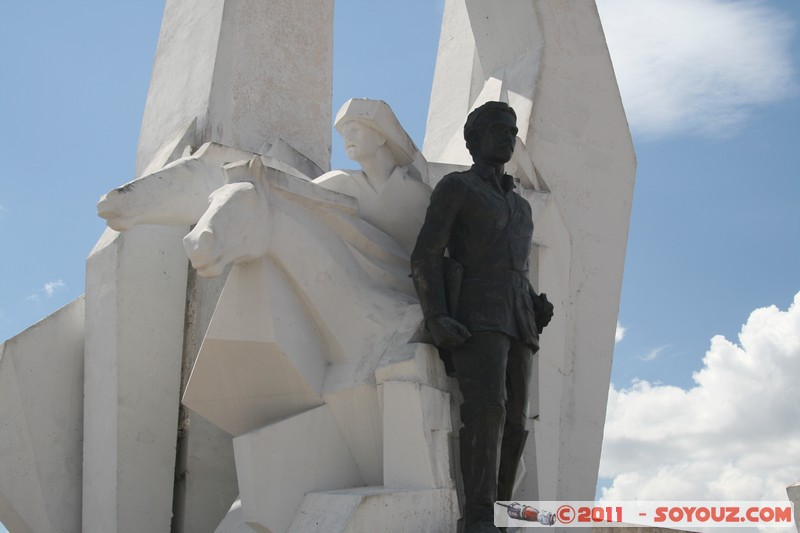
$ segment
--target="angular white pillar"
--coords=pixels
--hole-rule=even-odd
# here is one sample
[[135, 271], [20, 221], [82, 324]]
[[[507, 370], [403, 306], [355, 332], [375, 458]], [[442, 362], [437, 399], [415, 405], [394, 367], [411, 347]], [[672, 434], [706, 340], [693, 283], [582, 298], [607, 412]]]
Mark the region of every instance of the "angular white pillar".
[[138, 175], [146, 168], [162, 145], [196, 118], [194, 136], [200, 143], [209, 141], [257, 153], [280, 138], [325, 170], [329, 168], [331, 137], [331, 106], [333, 0], [167, 0], [140, 137], [137, 160]]
[[[180, 453], [191, 454], [195, 443], [211, 458], [218, 449], [222, 454], [217, 465], [191, 470], [192, 479], [180, 487], [177, 527], [189, 531], [197, 523], [184, 515], [194, 509], [224, 508], [230, 503], [214, 501], [217, 493], [202, 489], [212, 483], [227, 495], [236, 475], [231, 468], [229, 438], [208, 425], [178, 419], [182, 367], [194, 357], [195, 342], [184, 345], [184, 319], [196, 309], [209, 307], [203, 301], [194, 301], [186, 308], [187, 260], [180, 240], [189, 228], [144, 227], [120, 235], [108, 229], [87, 261], [87, 362], [84, 455], [87, 477], [83, 492], [85, 531], [169, 531], [173, 508], [173, 483], [179, 424], [184, 432]], [[158, 168], [179, 156], [186, 146], [212, 141], [243, 150], [267, 152], [271, 146], [286, 143], [324, 169], [329, 167], [333, 0], [167, 0], [139, 142], [136, 175]], [[181, 457], [178, 475], [187, 472], [191, 457]], [[207, 523], [191, 532], [213, 531], [217, 523]], [[200, 291], [190, 297], [211, 298], [216, 291]]]
[[469, 111], [487, 100], [508, 101], [517, 111], [520, 141], [508, 169], [523, 181], [523, 186], [547, 192], [541, 199], [525, 191], [532, 204], [544, 200], [541, 209], [534, 205], [535, 230], [531, 282], [555, 304], [555, 317], [542, 336], [538, 367], [538, 402], [532, 402], [535, 419], [528, 423], [534, 431], [526, 452], [528, 466], [536, 450], [536, 478], [529, 474], [521, 483], [518, 497], [529, 499], [591, 500], [594, 496], [602, 437], [635, 171], [635, 160], [631, 139], [596, 6], [587, 0], [447, 0], [424, 144], [425, 158], [435, 163], [470, 164], [461, 129]]
[[177, 432], [187, 266], [188, 261], [181, 247], [182, 229], [141, 227], [122, 235], [109, 229], [87, 259], [84, 436], [83, 526], [85, 531], [124, 532], [169, 531], [172, 514], [173, 483]]
[[[582, 0], [566, 0], [557, 4], [544, 0], [536, 0], [535, 4], [545, 43], [537, 85], [527, 146], [534, 162], [550, 191], [569, 238], [569, 274], [565, 278], [563, 268], [540, 273], [539, 288], [544, 291], [568, 281], [568, 296], [561, 315], [565, 321], [562, 354], [552, 353], [544, 343], [539, 360], [564, 358], [559, 372], [563, 377], [560, 412], [540, 413], [540, 418], [557, 415], [560, 419], [558, 464], [558, 482], [555, 494], [539, 494], [540, 499], [591, 500], [594, 496], [603, 432], [636, 165], [630, 133], [596, 5]], [[563, 240], [549, 248], [555, 253]], [[550, 339], [546, 343], [560, 344], [560, 340]]]
[[472, 161], [463, 140], [463, 125], [467, 115], [472, 109], [490, 100], [507, 101], [516, 111], [520, 140], [527, 142], [528, 129], [540, 60], [544, 43], [533, 0], [446, 0], [423, 151], [427, 161], [443, 162], [470, 165]]
[[14, 533], [81, 532], [81, 469], [83, 406], [84, 299], [81, 297], [0, 345], [0, 521]]

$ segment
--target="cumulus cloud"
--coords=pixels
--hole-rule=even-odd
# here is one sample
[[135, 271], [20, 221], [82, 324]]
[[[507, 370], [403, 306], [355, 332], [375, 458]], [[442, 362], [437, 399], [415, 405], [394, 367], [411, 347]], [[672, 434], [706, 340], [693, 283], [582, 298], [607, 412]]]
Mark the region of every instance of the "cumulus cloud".
[[48, 282], [43, 285], [43, 290], [48, 297], [52, 297], [54, 293], [58, 291], [66, 288], [66, 284], [60, 279]]
[[615, 337], [615, 343], [618, 343], [623, 340], [626, 330], [627, 329], [618, 322], [620, 321], [618, 321], [616, 326]]
[[660, 357], [669, 346], [670, 345], [664, 345], [652, 349], [645, 354], [636, 358], [646, 362], [652, 361]]
[[794, 92], [794, 77], [790, 44], [794, 29], [791, 23], [775, 6], [759, 0], [598, 0], [598, 5], [623, 100], [632, 129], [640, 134], [653, 137], [681, 133], [697, 134], [708, 137], [728, 136], [743, 124], [755, 106], [776, 102]]
[[40, 294], [44, 294], [46, 297], [51, 298], [55, 293], [67, 288], [66, 284], [60, 279], [46, 282], [40, 290], [26, 297], [26, 300], [40, 302]]
[[798, 292], [788, 310], [783, 311], [774, 306], [754, 310], [740, 331], [738, 344], [715, 335], [703, 360], [703, 368], [692, 375], [696, 385], [689, 389], [640, 381], [623, 390], [611, 389], [599, 476], [613, 480], [601, 493], [606, 500], [787, 500], [785, 487], [800, 480], [800, 398], [797, 393], [800, 374], [800, 296]]

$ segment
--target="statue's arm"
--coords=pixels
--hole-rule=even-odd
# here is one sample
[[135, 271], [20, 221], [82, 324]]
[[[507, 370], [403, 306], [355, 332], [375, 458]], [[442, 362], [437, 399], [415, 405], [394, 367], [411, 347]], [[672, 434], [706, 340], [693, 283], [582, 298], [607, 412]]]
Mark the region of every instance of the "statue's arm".
[[411, 256], [412, 279], [419, 297], [426, 325], [431, 333], [437, 346], [444, 347], [460, 346], [470, 335], [469, 331], [461, 324], [451, 317], [447, 306], [446, 283], [444, 272], [444, 254], [464, 199], [464, 190], [456, 177], [448, 174], [437, 186], [432, 193], [428, 209], [414, 249]]

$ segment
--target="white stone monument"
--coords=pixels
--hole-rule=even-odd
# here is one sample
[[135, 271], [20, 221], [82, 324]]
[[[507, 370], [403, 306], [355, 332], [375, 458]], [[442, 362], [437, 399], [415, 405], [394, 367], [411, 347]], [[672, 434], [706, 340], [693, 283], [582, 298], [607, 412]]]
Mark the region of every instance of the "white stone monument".
[[[137, 179], [107, 194], [97, 207], [110, 226], [87, 259], [87, 295], [0, 347], [0, 519], [13, 532], [264, 532], [455, 531], [458, 518], [450, 385], [434, 347], [409, 342], [422, 319], [408, 275], [408, 255], [432, 186], [446, 173], [470, 163], [460, 132], [468, 111], [488, 100], [507, 100], [517, 111], [520, 132], [511, 170], [533, 208], [535, 227], [531, 283], [556, 305], [556, 315], [542, 337], [530, 409], [531, 430], [516, 498], [592, 500], [596, 485], [635, 166], [631, 142], [596, 7], [586, 0], [447, 0], [423, 152], [419, 151], [383, 101], [352, 99], [338, 112], [336, 125], [360, 171], [329, 171], [332, 1], [168, 0], [139, 144]], [[57, 447], [41, 448], [57, 434]]]

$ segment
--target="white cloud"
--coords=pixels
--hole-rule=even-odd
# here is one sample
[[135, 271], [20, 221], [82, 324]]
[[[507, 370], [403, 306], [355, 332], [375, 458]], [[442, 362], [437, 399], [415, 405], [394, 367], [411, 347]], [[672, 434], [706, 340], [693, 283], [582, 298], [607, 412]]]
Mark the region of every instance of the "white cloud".
[[758, 0], [597, 0], [624, 103], [632, 129], [643, 135], [658, 136], [680, 133], [691, 133], [706, 136], [727, 136], [736, 132], [756, 106], [778, 101], [793, 92], [794, 80], [790, 42], [794, 28], [784, 15], [772, 5]]
[[63, 290], [67, 288], [66, 284], [60, 279], [52, 281], [46, 282], [41, 289], [34, 293], [26, 297], [26, 300], [31, 301], [38, 302], [41, 300], [40, 293], [44, 294], [46, 297], [50, 298], [57, 292]]
[[619, 321], [618, 321], [616, 326], [615, 337], [615, 343], [618, 343], [623, 340], [624, 336], [626, 332], [626, 328], [619, 323]]
[[669, 346], [670, 345], [664, 345], [650, 350], [649, 352], [642, 356], [638, 356], [637, 358], [643, 361], [647, 362], [652, 361], [660, 357]]
[[55, 292], [66, 288], [66, 284], [60, 279], [48, 282], [43, 285], [43, 290], [48, 297], [52, 297]]
[[603, 490], [603, 498], [609, 500], [786, 500], [785, 487], [800, 480], [800, 397], [798, 393], [800, 374], [800, 292], [786, 312], [773, 306], [753, 311], [739, 333], [739, 345], [715, 335], [703, 360], [703, 368], [692, 376], [696, 385], [690, 389], [638, 381], [629, 389], [610, 391], [600, 476], [612, 480], [611, 485]]

